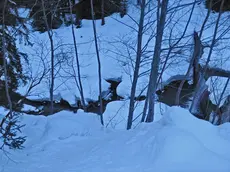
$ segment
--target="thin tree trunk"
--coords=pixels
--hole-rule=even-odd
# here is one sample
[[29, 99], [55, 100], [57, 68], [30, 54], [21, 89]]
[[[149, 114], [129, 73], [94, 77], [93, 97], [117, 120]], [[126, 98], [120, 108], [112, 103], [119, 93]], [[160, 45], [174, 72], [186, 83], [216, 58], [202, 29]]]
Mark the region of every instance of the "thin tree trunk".
[[[173, 44], [169, 50], [166, 58], [166, 62], [165, 62], [161, 73], [159, 78], [158, 79], [157, 85], [158, 85], [162, 76], [168, 60], [169, 56], [174, 48], [182, 39], [186, 33], [187, 30], [191, 20], [193, 12], [194, 12], [195, 6], [197, 2], [195, 1], [197, 0], [194, 0], [192, 8], [187, 22], [185, 28], [181, 37], [177, 40], [175, 44]], [[185, 80], [180, 84], [176, 98], [176, 104], [179, 105], [180, 98], [180, 94], [184, 83], [182, 83], [186, 81]], [[189, 68], [188, 72], [191, 70]], [[188, 75], [190, 73], [186, 74]]]
[[201, 57], [203, 53], [203, 46], [201, 42], [197, 32], [194, 32], [194, 47], [193, 56], [190, 62], [188, 69], [186, 73], [185, 78], [180, 84], [178, 88], [177, 94], [176, 95], [175, 104], [178, 105], [180, 104], [180, 95], [184, 84], [186, 80], [189, 76], [190, 72], [192, 69], [192, 67], [195, 68], [193, 74], [193, 84], [197, 84], [198, 79], [199, 81], [199, 76], [196, 75], [199, 75], [199, 72], [197, 71], [199, 60]]
[[80, 64], [79, 59], [78, 50], [77, 46], [75, 33], [74, 30], [73, 19], [72, 4], [71, 0], [69, 0], [70, 7], [71, 19], [71, 25], [72, 35], [74, 43], [75, 54], [77, 66], [78, 78], [80, 97], [81, 95], [81, 101], [84, 111], [86, 110], [86, 106], [85, 101], [83, 89], [81, 78]]
[[157, 34], [155, 44], [154, 52], [151, 70], [149, 82], [149, 107], [148, 114], [146, 120], [146, 122], [152, 122], [154, 119], [154, 110], [155, 98], [155, 94], [157, 87], [157, 82], [159, 65], [160, 61], [161, 47], [163, 37], [163, 33], [165, 25], [166, 17], [167, 14], [168, 0], [162, 0], [161, 7], [160, 15], [160, 19], [161, 20], [157, 21]]
[[5, 89], [7, 98], [9, 105], [10, 112], [9, 113], [9, 118], [11, 119], [13, 116], [13, 112], [12, 103], [9, 92], [8, 78], [7, 67], [7, 50], [6, 45], [7, 45], [5, 37], [5, 11], [7, 4], [8, 0], [5, 0], [4, 3], [2, 18], [2, 43], [3, 59], [4, 70], [5, 84]]
[[99, 93], [100, 109], [100, 114], [101, 124], [104, 125], [103, 116], [103, 109], [102, 94], [101, 95], [102, 91], [102, 84], [101, 69], [101, 63], [100, 58], [98, 45], [97, 38], [97, 34], [95, 22], [94, 13], [93, 0], [91, 0], [91, 13], [92, 17], [93, 29], [94, 35], [95, 45], [97, 58], [98, 66], [99, 83]]
[[129, 111], [127, 125], [127, 130], [131, 129], [132, 125], [134, 109], [135, 101], [135, 97], [136, 89], [139, 73], [141, 59], [142, 53], [142, 45], [143, 29], [145, 13], [146, 0], [142, 0], [140, 6], [141, 4], [141, 11], [139, 23], [138, 29], [137, 50], [135, 66], [133, 80], [131, 90], [131, 95], [130, 100]]
[[[51, 48], [50, 47], [51, 55], [51, 77], [50, 82], [51, 80], [50, 91], [50, 109], [52, 115], [54, 110], [53, 105], [53, 100], [54, 84], [54, 46], [53, 39], [52, 28], [51, 30], [48, 24], [47, 15], [46, 17], [45, 7], [44, 0], [40, 0], [42, 1], [43, 15], [44, 18], [47, 31], [50, 42]], [[52, 23], [52, 20], [51, 21]]]
[[190, 112], [193, 113], [194, 113], [194, 110], [196, 110], [195, 103], [197, 99], [197, 97], [198, 97], [200, 96], [196, 94], [198, 94], [199, 86], [203, 79], [206, 73], [208, 66], [209, 62], [210, 62], [214, 46], [215, 46], [217, 33], [218, 33], [219, 23], [222, 13], [222, 11], [225, 0], [223, 0], [221, 3], [220, 7], [220, 11], [218, 16], [216, 22], [215, 28], [213, 36], [212, 41], [209, 52], [206, 63], [204, 67], [204, 71], [202, 72], [200, 78], [199, 76], [199, 81], [198, 81], [196, 89], [194, 94], [192, 103], [190, 107]]
[[149, 87], [147, 90], [146, 99], [144, 105], [142, 117], [141, 122], [145, 122], [146, 117], [147, 113], [148, 106], [149, 100]]
[[220, 8], [220, 10], [216, 23], [213, 37], [210, 49], [207, 60], [205, 66], [204, 75], [206, 71], [209, 63], [211, 59], [212, 52], [216, 42], [216, 38], [218, 31], [220, 19], [222, 14], [222, 10], [224, 5], [225, 0], [222, 0]]
[[[150, 93], [150, 88], [148, 83], [148, 85], [146, 97], [145, 104], [144, 105], [142, 117], [141, 122], [144, 122], [146, 120], [148, 105], [149, 105]], [[156, 13], [157, 19], [157, 25], [158, 25], [160, 18], [160, 7], [161, 5], [160, 0], [156, 0], [158, 1], [157, 14]], [[150, 84], [150, 79], [149, 82]]]
[[200, 34], [199, 35], [200, 39], [201, 39], [204, 29], [205, 26], [207, 22], [211, 12], [213, 1], [214, 0], [211, 0], [209, 6], [209, 8], [204, 21], [201, 27]]
[[[190, 72], [192, 68], [193, 67], [197, 67], [199, 60], [200, 59], [202, 55], [203, 47], [200, 40], [202, 36], [204, 29], [205, 26], [207, 22], [210, 15], [212, 4], [212, 0], [211, 0], [209, 6], [209, 8], [204, 21], [201, 27], [200, 33], [198, 37], [198, 35], [195, 31], [194, 34], [194, 49], [193, 56], [190, 62], [189, 67], [186, 74], [185, 78], [187, 78], [188, 77]], [[185, 82], [185, 80], [183, 80], [180, 84], [178, 88], [178, 89], [176, 97], [175, 104], [179, 105], [180, 101], [180, 94], [182, 90], [183, 86]], [[198, 78], [195, 78], [195, 76], [193, 79], [194, 84], [197, 84]], [[196, 68], [193, 73], [194, 77], [195, 75], [197, 75], [197, 71], [196, 70], [195, 72]], [[194, 65], [196, 66], [193, 66]]]

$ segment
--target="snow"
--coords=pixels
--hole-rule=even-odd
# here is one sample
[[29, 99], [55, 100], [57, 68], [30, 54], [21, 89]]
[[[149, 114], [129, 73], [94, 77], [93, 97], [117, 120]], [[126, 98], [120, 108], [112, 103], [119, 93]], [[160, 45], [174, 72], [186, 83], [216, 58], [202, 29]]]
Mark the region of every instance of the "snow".
[[[128, 114], [129, 110], [129, 104], [130, 102], [128, 98], [127, 100], [117, 101], [112, 102], [108, 104], [104, 113], [104, 117], [105, 127], [111, 129], [126, 129], [127, 125]], [[145, 101], [140, 101], [142, 102], [137, 102], [135, 105], [135, 109], [133, 119], [133, 128], [137, 128], [140, 124], [141, 119], [143, 110], [144, 102]], [[156, 106], [156, 110], [154, 118], [156, 122], [157, 121], [160, 120], [162, 117], [160, 110], [159, 103], [157, 103]]]
[[74, 114], [67, 112], [61, 112], [53, 116], [46, 117], [38, 116], [23, 116], [21, 121], [27, 125], [22, 132], [27, 135], [27, 139], [24, 150], [14, 151], [10, 150], [9, 160], [3, 152], [0, 152], [0, 171], [9, 172], [45, 172], [53, 171], [58, 172], [77, 172], [103, 171], [116, 172], [125, 172], [129, 171], [136, 172], [149, 172], [153, 171], [168, 172], [178, 172], [189, 171], [193, 172], [214, 171], [226, 172], [230, 171], [230, 152], [229, 148], [230, 140], [230, 125], [214, 126], [205, 121], [202, 121], [192, 116], [188, 111], [178, 107], [170, 108], [159, 121], [149, 124], [141, 124], [135, 129], [127, 131], [123, 129], [102, 128], [98, 116], [81, 112]]
[[[106, 18], [106, 25], [100, 27], [100, 20], [96, 21], [102, 65], [103, 90], [108, 99], [108, 91], [109, 85], [105, 80], [109, 78], [118, 81], [122, 80], [117, 89], [118, 95], [123, 96], [126, 100], [112, 102], [107, 105], [104, 115], [105, 127], [100, 126], [100, 119], [97, 115], [80, 111], [75, 114], [65, 111], [60, 112], [52, 116], [33, 116], [25, 115], [21, 116], [21, 123], [26, 125], [23, 129], [22, 134], [28, 137], [23, 150], [7, 150], [6, 154], [0, 150], [0, 171], [9, 172], [100, 172], [106, 171], [111, 172], [150, 172], [154, 171], [165, 172], [202, 172], [207, 171], [230, 172], [230, 123], [219, 126], [213, 126], [208, 122], [197, 119], [184, 109], [176, 107], [167, 107], [162, 116], [161, 105], [157, 103], [154, 123], [148, 124], [140, 124], [140, 120], [144, 102], [139, 102], [136, 107], [134, 115], [133, 129], [126, 132], [127, 117], [129, 105], [129, 100], [133, 68], [132, 64], [135, 57], [135, 51], [127, 52], [127, 46], [136, 46], [136, 40], [135, 23], [127, 15], [122, 19], [116, 14]], [[68, 63], [61, 63], [57, 68], [55, 83], [55, 100], [65, 99], [71, 104], [76, 103], [76, 98], [80, 97], [73, 76], [73, 69], [71, 65], [72, 60], [76, 69], [72, 36], [70, 27], [64, 26], [54, 31], [55, 47], [60, 47], [54, 51], [60, 61], [68, 59]], [[81, 29], [75, 30], [80, 59], [83, 85], [86, 100], [98, 99], [98, 83], [97, 64], [93, 39], [92, 20], [83, 20]], [[24, 68], [31, 70], [32, 76], [37, 77], [50, 64], [49, 57], [49, 41], [46, 33], [31, 32], [29, 36], [34, 47], [27, 46], [17, 43], [18, 48], [23, 52], [27, 52], [32, 63]], [[169, 70], [167, 69], [163, 76], [163, 81], [167, 80], [163, 85], [177, 79], [183, 79], [187, 66], [176, 62], [171, 64]], [[30, 94], [32, 99], [44, 99], [49, 96], [49, 76], [47, 75], [41, 84]], [[193, 23], [188, 32], [200, 29], [200, 21], [205, 17], [203, 7], [201, 11], [196, 7]], [[137, 95], [147, 93], [142, 90], [148, 82], [148, 73], [138, 80]], [[151, 40], [145, 52], [152, 50], [145, 55], [151, 58], [154, 40]], [[178, 26], [174, 30], [175, 37], [179, 35], [184, 23], [178, 22]], [[134, 19], [138, 19], [137, 10], [132, 7], [128, 12]], [[181, 21], [185, 19], [189, 13], [184, 9], [178, 15], [182, 15]], [[145, 34], [143, 42], [146, 43], [152, 32], [153, 28]], [[147, 60], [140, 70], [141, 74], [149, 68]], [[24, 17], [28, 16], [28, 10], [20, 9], [20, 13]], [[209, 28], [204, 37], [212, 36], [213, 28]], [[28, 87], [24, 86], [18, 92], [24, 94]], [[1, 107], [0, 120], [6, 112]], [[32, 109], [32, 106], [25, 106], [24, 110]], [[153, 16], [145, 20], [155, 20]], [[189, 59], [192, 54], [187, 54]], [[179, 74], [172, 78], [173, 74]], [[167, 48], [167, 44], [162, 47]], [[60, 55], [65, 52], [65, 56]]]
[[[73, 75], [74, 75], [73, 69], [77, 69], [74, 54], [73, 40], [71, 32], [71, 27], [62, 26], [62, 27], [54, 31], [54, 36], [55, 48], [58, 47], [55, 51], [56, 58], [55, 63], [62, 62], [57, 65], [57, 69], [55, 83], [55, 94], [60, 93], [63, 98], [72, 104], [75, 103], [75, 96], [80, 97]], [[82, 82], [84, 90], [85, 98], [97, 99], [99, 94], [98, 91], [98, 79], [97, 64], [96, 53], [93, 40], [93, 36], [92, 21], [88, 20], [84, 20], [82, 23], [83, 25], [81, 29], [77, 29], [75, 30], [79, 56], [82, 78]], [[112, 43], [108, 42], [113, 41], [122, 33], [117, 32], [117, 27], [124, 31], [124, 35], [131, 31], [124, 25], [115, 21], [116, 18], [120, 19], [119, 15], [115, 14], [112, 18], [106, 18], [106, 25], [101, 26], [99, 20], [96, 21], [102, 67], [102, 80], [103, 78], [102, 86], [103, 92], [108, 89], [109, 85], [105, 80], [108, 78], [120, 78], [124, 75], [126, 75], [122, 68], [118, 63], [116, 58], [118, 58], [108, 50], [114, 50]], [[47, 33], [31, 32], [29, 36], [33, 46], [25, 46], [18, 41], [17, 45], [21, 51], [27, 52], [29, 56], [31, 64], [30, 68], [31, 68], [33, 78], [38, 76], [44, 71], [44, 65], [47, 69], [50, 63], [49, 44]], [[37, 90], [31, 98], [36, 99], [40, 96], [45, 97], [49, 97], [49, 90], [48, 92], [49, 84], [48, 77], [47, 75], [40, 85], [35, 88]], [[129, 18], [125, 17], [121, 20], [124, 22], [130, 23]], [[19, 89], [22, 94], [26, 92], [25, 87]], [[63, 51], [65, 54], [64, 58], [62, 55]], [[46, 63], [42, 64], [41, 60]], [[60, 76], [65, 76], [65, 80], [64, 78]], [[71, 65], [73, 61], [73, 67]], [[27, 69], [27, 66], [23, 67]], [[63, 58], [65, 59], [63, 63]]]
[[171, 77], [167, 80], [161, 83], [163, 84], [160, 85], [160, 89], [162, 89], [169, 84], [174, 81], [178, 81], [183, 80], [188, 81], [192, 79], [192, 77], [190, 76], [187, 77], [186, 75], [175, 75]]
[[[98, 38], [102, 68], [102, 91], [107, 91], [109, 86], [105, 79], [110, 78], [123, 78], [117, 89], [117, 94], [128, 99], [130, 93], [133, 70], [133, 65], [136, 53], [131, 47], [135, 48], [137, 39], [137, 26], [135, 22], [139, 20], [139, 9], [130, 1], [128, 12], [129, 16], [125, 16], [121, 19], [118, 13], [104, 19], [106, 23], [103, 27], [100, 20], [96, 21], [97, 34]], [[71, 27], [67, 27], [63, 25], [61, 28], [54, 30], [55, 55], [56, 55], [55, 63], [62, 62], [56, 66], [55, 75], [55, 94], [61, 94], [61, 97], [66, 100], [71, 104], [75, 104], [75, 96], [80, 97], [80, 95], [73, 76], [74, 74], [73, 69], [77, 70], [74, 54], [73, 40], [71, 32]], [[82, 83], [84, 90], [84, 97], [95, 100], [98, 99], [99, 94], [96, 52], [95, 51], [92, 24], [92, 20], [82, 20], [82, 28], [75, 30], [80, 63], [80, 67], [82, 76]], [[49, 68], [50, 62], [50, 46], [48, 37], [46, 33], [33, 32], [31, 27], [29, 21], [27, 25], [30, 31], [29, 37], [33, 47], [26, 46], [17, 41], [17, 45], [20, 51], [29, 53], [30, 69], [33, 77], [39, 77], [45, 69]], [[146, 45], [144, 55], [145, 59], [140, 68], [140, 73], [145, 73], [141, 78], [140, 76], [137, 84], [136, 95], [145, 94], [147, 91], [142, 89], [148, 84], [149, 72], [146, 73], [149, 69], [153, 53], [154, 39], [154, 35], [155, 26], [146, 25], [149, 29], [143, 34], [143, 47]], [[167, 68], [163, 75], [163, 82], [174, 75], [183, 76], [187, 68], [189, 60], [193, 52], [186, 51], [188, 53], [174, 58], [169, 63], [171, 68]], [[178, 37], [182, 32], [186, 23], [185, 22], [189, 15], [189, 7], [179, 10], [175, 17], [178, 18], [177, 24], [173, 23], [169, 23], [165, 32], [169, 32], [168, 30], [173, 29], [172, 33], [172, 37]], [[189, 26], [186, 35], [192, 34], [194, 30], [199, 30], [202, 22], [205, 16], [205, 11], [202, 4], [196, 6], [191, 24]], [[30, 98], [36, 99], [40, 98], [49, 97], [49, 74], [47, 74], [40, 85], [33, 89], [33, 94]], [[212, 36], [213, 31], [213, 27], [205, 29], [204, 37]], [[146, 22], [154, 22], [155, 18], [155, 14], [150, 14], [146, 16]], [[22, 17], [28, 16], [28, 10], [20, 9], [19, 12]], [[192, 44], [192, 36], [181, 41], [181, 44], [191, 42]], [[23, 86], [19, 89], [20, 94], [25, 94], [27, 87]], [[168, 41], [164, 42], [163, 48], [169, 48]], [[174, 8], [178, 3], [172, 3], [169, 8]], [[187, 0], [179, 2], [182, 4], [192, 2]], [[164, 34], [164, 40], [168, 39], [168, 35]], [[162, 56], [166, 55], [168, 51], [163, 51]], [[218, 60], [212, 60], [211, 64], [215, 63]], [[218, 14], [212, 14], [213, 19]], [[206, 50], [204, 54], [204, 60], [207, 54]], [[28, 66], [24, 66], [24, 69], [28, 70]], [[221, 62], [224, 68], [226, 63]], [[43, 65], [41, 61], [46, 62]], [[223, 13], [223, 17], [227, 16]], [[205, 39], [205, 42], [210, 41]], [[224, 52], [224, 55], [229, 54]], [[65, 56], [62, 55], [64, 52]]]

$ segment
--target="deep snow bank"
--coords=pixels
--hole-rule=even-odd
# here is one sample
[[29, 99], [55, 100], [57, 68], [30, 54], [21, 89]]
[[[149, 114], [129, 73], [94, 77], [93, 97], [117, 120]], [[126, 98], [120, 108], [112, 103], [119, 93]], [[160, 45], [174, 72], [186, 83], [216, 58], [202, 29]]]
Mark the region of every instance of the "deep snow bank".
[[28, 140], [25, 145], [27, 147], [21, 151], [10, 151], [10, 158], [16, 162], [10, 160], [0, 151], [0, 171], [9, 172], [49, 172], [105, 172], [109, 171], [128, 172], [156, 171], [160, 172], [209, 171], [227, 172], [230, 171], [230, 152], [229, 148], [230, 142], [230, 125], [226, 124], [219, 126], [213, 126], [207, 122], [197, 119], [188, 113], [188, 111], [180, 108], [170, 108], [160, 121], [150, 124], [142, 124], [132, 131], [104, 129], [100, 126], [99, 118], [93, 114], [86, 114], [82, 112], [75, 114], [64, 112], [48, 117], [24, 116], [22, 121], [28, 125], [24, 128], [24, 133], [28, 136]]

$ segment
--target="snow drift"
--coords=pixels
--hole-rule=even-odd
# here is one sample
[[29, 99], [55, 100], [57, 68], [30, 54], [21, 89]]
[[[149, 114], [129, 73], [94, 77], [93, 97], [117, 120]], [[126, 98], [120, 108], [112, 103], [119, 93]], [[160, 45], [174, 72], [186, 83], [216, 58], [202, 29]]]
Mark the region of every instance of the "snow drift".
[[186, 110], [175, 107], [169, 109], [158, 122], [150, 124], [140, 124], [136, 129], [128, 131], [122, 130], [114, 130], [101, 127], [98, 116], [81, 112], [74, 114], [67, 112], [62, 112], [54, 116], [45, 117], [37, 116], [22, 116], [22, 122], [26, 124], [24, 131], [28, 138], [24, 149], [20, 151], [14, 151], [10, 150], [8, 155], [10, 159], [2, 152], [0, 152], [1, 161], [0, 162], [0, 171], [9, 172], [49, 172], [91, 172], [103, 172], [107, 171], [114, 172], [143, 172], [148, 171], [171, 172], [180, 172], [189, 171], [193, 172], [206, 171], [211, 171], [226, 172], [230, 171], [230, 152], [229, 148], [230, 142], [230, 125], [214, 126], [207, 122], [195, 118]]

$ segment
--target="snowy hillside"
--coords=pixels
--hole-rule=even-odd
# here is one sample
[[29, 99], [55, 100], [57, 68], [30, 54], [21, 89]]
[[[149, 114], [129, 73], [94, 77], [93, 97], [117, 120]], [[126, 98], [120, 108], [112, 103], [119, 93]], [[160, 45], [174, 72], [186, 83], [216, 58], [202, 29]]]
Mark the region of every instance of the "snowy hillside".
[[[122, 19], [116, 14], [111, 17], [106, 17], [106, 26], [101, 26], [100, 20], [96, 20], [102, 66], [102, 75], [103, 79], [111, 78], [117, 78], [121, 77], [124, 82], [119, 89], [120, 95], [127, 94], [131, 83], [124, 69], [127, 66], [122, 66], [122, 61], [118, 55], [114, 54], [116, 51], [116, 47], [114, 47], [113, 43], [120, 44], [121, 48], [125, 48], [115, 39], [121, 39], [122, 36], [131, 34], [132, 30], [125, 25], [123, 23], [127, 23], [129, 25], [134, 25], [132, 21], [127, 16]], [[55, 82], [55, 94], [61, 93], [61, 96], [70, 102], [75, 104], [75, 96], [79, 97], [76, 84], [73, 76], [74, 74], [73, 68], [77, 69], [75, 62], [73, 42], [71, 27], [64, 26], [54, 31], [54, 37], [55, 47], [58, 47], [55, 52], [59, 59], [56, 62], [62, 61], [56, 65], [60, 68], [56, 73], [57, 76]], [[93, 36], [92, 21], [90, 20], [83, 20], [82, 24], [82, 28], [76, 30], [76, 37], [79, 53], [82, 75], [85, 97], [96, 100], [99, 94], [98, 91], [98, 84], [97, 62]], [[19, 50], [26, 52], [31, 55], [31, 67], [34, 77], [44, 70], [41, 61], [40, 55], [45, 54], [48, 58], [50, 54], [48, 35], [47, 33], [31, 32], [30, 35], [30, 41], [34, 43], [32, 47], [18, 43]], [[40, 96], [48, 97], [49, 95], [47, 82], [45, 80], [41, 86], [36, 89]], [[103, 80], [103, 90], [108, 90], [108, 84]], [[45, 58], [47, 66], [49, 63], [49, 59]], [[26, 91], [25, 88], [21, 88], [21, 92]], [[126, 60], [125, 55], [123, 58], [124, 64]], [[125, 53], [122, 49], [120, 53]], [[72, 61], [75, 63], [71, 66]], [[119, 23], [119, 19], [123, 22]], [[64, 78], [60, 76], [65, 76], [65, 80]], [[119, 28], [119, 31], [116, 29]]]
[[[130, 4], [129, 11], [129, 16], [125, 16], [121, 19], [118, 13], [106, 18], [105, 17], [106, 23], [103, 27], [100, 20], [96, 20], [97, 33], [98, 37], [100, 54], [101, 58], [102, 74], [102, 79], [113, 78], [121, 78], [122, 81], [117, 90], [120, 96], [127, 97], [130, 95], [131, 83], [132, 85], [131, 78], [133, 71], [133, 62], [136, 58], [136, 54], [135, 50], [137, 38], [137, 22], [139, 18], [140, 10], [134, 4]], [[55, 88], [54, 93], [59, 94], [60, 93], [62, 97], [72, 103], [75, 103], [75, 96], [80, 97], [74, 78], [74, 71], [77, 67], [74, 55], [74, 50], [73, 39], [71, 31], [71, 26], [67, 27], [63, 25], [61, 28], [54, 30], [55, 55], [57, 56], [56, 62], [55, 83]], [[98, 78], [96, 53], [94, 44], [92, 20], [82, 20], [82, 28], [76, 30], [76, 37], [79, 54], [80, 64], [85, 97], [96, 100], [98, 97]], [[35, 77], [42, 73], [44, 69], [49, 67], [50, 63], [50, 45], [47, 33], [33, 32], [29, 21], [27, 27], [31, 29], [29, 36], [30, 40], [33, 44], [33, 46], [26, 46], [17, 41], [19, 49], [23, 52], [27, 52], [29, 56], [31, 64], [29, 69], [25, 66], [26, 70], [31, 70], [33, 76]], [[148, 84], [148, 70], [150, 66], [150, 59], [153, 55], [152, 49], [154, 42], [154, 37], [151, 37], [153, 27], [150, 23], [146, 24], [149, 28], [143, 36], [143, 43], [146, 47], [145, 61], [140, 69], [140, 74], [143, 73], [139, 79], [138, 82], [136, 95], [145, 94], [147, 91], [142, 89]], [[163, 78], [165, 80], [175, 74], [182, 72], [188, 64], [183, 62], [188, 59], [178, 57], [178, 61], [182, 62], [176, 64], [172, 63], [170, 69], [165, 71]], [[49, 82], [46, 78], [34, 91], [31, 97], [37, 98], [37, 96], [44, 97], [49, 97]], [[185, 9], [180, 11], [181, 25], [185, 25], [184, 19], [188, 17], [187, 9]], [[152, 13], [151, 16], [146, 16], [146, 22], [154, 22], [156, 15], [155, 17]], [[194, 31], [200, 24], [194, 23], [188, 30], [189, 33]], [[193, 20], [196, 21], [196, 15], [201, 14], [199, 4], [196, 8], [196, 14]], [[103, 80], [102, 84], [103, 90], [108, 90], [108, 84]], [[26, 16], [28, 11], [21, 9], [21, 16]], [[22, 94], [26, 92], [26, 87], [18, 89]], [[173, 32], [175, 35], [179, 33], [181, 28]], [[43, 66], [42, 61], [45, 61], [45, 67]], [[164, 48], [167, 48], [167, 43]], [[167, 39], [168, 35], [164, 38]], [[43, 59], [40, 58], [44, 55]]]
[[164, 115], [162, 119], [151, 124], [144, 124], [131, 131], [104, 129], [99, 125], [99, 121], [96, 115], [80, 113], [76, 115], [67, 112], [63, 112], [46, 118], [44, 117], [24, 116], [21, 121], [27, 124], [23, 131], [28, 137], [23, 150], [19, 151], [11, 151], [7, 155], [12, 159], [8, 159], [4, 154], [0, 154], [0, 171], [9, 172], [92, 172], [150, 172], [154, 171], [163, 172], [207, 172], [230, 172], [230, 152], [229, 148], [230, 142], [230, 125], [226, 124], [219, 127], [215, 127], [207, 122], [198, 120], [187, 111], [180, 108], [170, 108]]
[[[148, 8], [155, 12], [146, 14], [145, 23], [145, 31], [143, 35], [143, 50], [135, 96], [143, 95], [143, 100], [135, 100], [135, 105], [131, 130], [126, 130], [129, 111], [131, 90], [136, 57], [138, 22], [141, 10], [134, 3], [130, 3], [127, 15], [122, 18], [117, 13], [105, 18], [106, 25], [102, 26], [100, 20], [96, 21], [97, 36], [99, 44], [102, 70], [102, 91], [107, 96], [110, 85], [105, 79], [117, 80], [121, 81], [116, 89], [118, 96], [123, 98], [107, 103], [103, 114], [104, 126], [100, 125], [100, 116], [95, 113], [87, 113], [80, 108], [75, 111], [71, 112], [64, 108], [52, 115], [40, 114], [21, 114], [19, 120], [21, 125], [25, 124], [21, 131], [22, 136], [26, 136], [26, 142], [23, 144], [24, 148], [20, 150], [13, 150], [6, 147], [0, 151], [0, 172], [230, 172], [230, 123], [215, 126], [209, 122], [195, 117], [186, 109], [179, 107], [170, 107], [159, 101], [155, 102], [154, 123], [140, 123], [145, 102], [149, 80], [151, 64], [153, 58], [156, 33], [155, 24], [156, 20], [156, 4], [150, 4]], [[159, 67], [159, 71], [166, 65], [159, 80], [158, 88], [163, 88], [172, 82], [186, 79], [190, 81], [193, 77], [185, 75], [193, 53], [193, 33], [201, 28], [207, 11], [202, 4], [195, 5], [193, 15], [183, 38], [174, 50], [169, 50], [182, 34], [189, 18], [192, 4], [183, 8], [174, 13], [172, 9], [176, 7], [181, 2], [176, 0], [175, 3], [169, 2], [167, 24], [164, 32], [162, 44], [161, 61]], [[22, 107], [23, 112], [38, 111], [44, 104], [49, 105], [46, 101], [50, 101], [50, 44], [47, 32], [41, 33], [33, 31], [31, 27], [31, 19], [25, 24], [29, 29], [29, 40], [32, 45], [26, 45], [20, 39], [16, 40], [17, 48], [28, 55], [28, 63], [23, 63], [24, 70], [32, 79], [41, 77], [45, 73], [40, 83], [31, 89], [26, 98], [40, 102], [34, 106], [26, 104]], [[63, 24], [60, 28], [53, 30], [55, 62], [54, 100], [58, 102], [64, 98], [70, 107], [75, 107], [80, 97], [76, 72], [77, 68], [71, 27]], [[98, 86], [98, 67], [94, 42], [92, 20], [82, 20], [82, 28], [75, 29], [84, 96], [87, 104], [92, 100], [97, 101], [100, 94]], [[214, 48], [209, 65], [227, 70], [230, 63], [229, 57], [229, 25], [221, 23], [220, 32], [216, 35], [224, 38]], [[211, 91], [210, 97], [217, 106], [221, 106], [230, 92], [230, 88], [228, 84], [222, 98], [221, 94], [224, 87], [225, 79], [215, 78], [214, 77], [204, 82]], [[200, 63], [205, 64], [208, 54], [208, 50], [214, 30], [214, 21], [218, 16], [217, 12], [211, 14], [201, 39], [204, 46], [204, 53]], [[31, 85], [31, 80], [25, 85], [21, 85], [16, 92], [25, 95]], [[0, 107], [0, 122], [9, 111]], [[21, 16], [28, 16], [28, 10], [23, 9], [19, 10]], [[166, 100], [175, 99], [170, 93]], [[192, 0], [183, 0], [184, 3], [192, 3]], [[223, 20], [230, 18], [224, 13]], [[223, 99], [218, 104], [219, 97]], [[0, 146], [3, 139], [0, 136]]]

